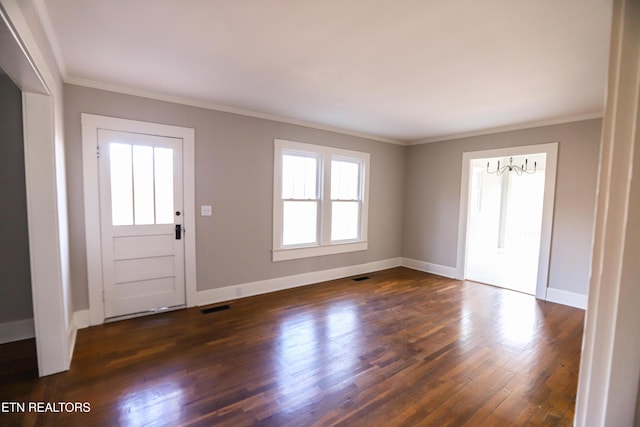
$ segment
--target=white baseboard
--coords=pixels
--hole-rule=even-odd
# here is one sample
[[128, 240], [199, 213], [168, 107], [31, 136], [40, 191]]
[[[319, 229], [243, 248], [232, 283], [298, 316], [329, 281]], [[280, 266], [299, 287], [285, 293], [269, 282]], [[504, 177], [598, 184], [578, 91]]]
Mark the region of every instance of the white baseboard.
[[69, 354], [69, 363], [71, 363], [73, 356], [77, 334], [78, 329], [82, 329], [90, 326], [90, 317], [89, 310], [81, 310], [73, 313], [70, 324], [69, 331]]
[[586, 310], [588, 303], [588, 296], [586, 295], [571, 292], [548, 287], [547, 290], [546, 300], [552, 302], [570, 306], [581, 309]]
[[[197, 305], [200, 306], [218, 303], [218, 302], [229, 301], [239, 298], [237, 288], [236, 286], [229, 286], [229, 287], [210, 289], [211, 290], [197, 291], [196, 296]], [[237, 285], [240, 287], [241, 285]]]
[[[69, 366], [70, 366], [73, 356], [77, 334], [77, 330], [79, 330], [72, 324], [71, 323], [68, 333], [68, 346], [69, 344], [68, 351], [68, 356]], [[68, 366], [67, 369], [69, 368]]]
[[[587, 295], [580, 294], [552, 288], [547, 288], [546, 300], [548, 301], [587, 310], [588, 299]], [[413, 269], [446, 277], [456, 279], [457, 277], [457, 272], [456, 268], [445, 266], [407, 258], [402, 258], [402, 266]]]
[[[34, 319], [25, 319], [23, 320], [1, 323], [0, 324], [0, 344], [34, 338], [35, 334]], [[70, 343], [70, 355], [72, 351], [75, 341], [76, 330], [88, 327], [89, 325], [89, 310], [81, 310], [73, 314], [68, 332]]]
[[82, 329], [86, 328], [90, 326], [90, 313], [88, 309], [86, 310], [81, 310], [74, 312], [72, 317], [71, 324], [78, 329]]
[[426, 262], [408, 258], [402, 258], [401, 266], [433, 274], [449, 278], [456, 279], [457, 273], [456, 268]]
[[236, 285], [222, 288], [200, 291], [197, 294], [198, 306], [207, 305], [230, 300], [298, 287], [321, 282], [338, 279], [355, 275], [368, 273], [400, 266], [401, 264], [401, 258], [393, 258], [364, 264], [342, 267], [333, 269], [300, 274]]
[[1, 344], [33, 338], [35, 337], [34, 319], [25, 319], [23, 320], [1, 323], [0, 324], [0, 344]]

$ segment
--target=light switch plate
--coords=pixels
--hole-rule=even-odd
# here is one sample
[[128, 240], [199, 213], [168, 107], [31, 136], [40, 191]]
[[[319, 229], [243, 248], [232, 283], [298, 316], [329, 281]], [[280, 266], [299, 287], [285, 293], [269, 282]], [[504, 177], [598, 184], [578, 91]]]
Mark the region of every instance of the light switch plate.
[[212, 216], [212, 206], [210, 205], [201, 205], [201, 216]]

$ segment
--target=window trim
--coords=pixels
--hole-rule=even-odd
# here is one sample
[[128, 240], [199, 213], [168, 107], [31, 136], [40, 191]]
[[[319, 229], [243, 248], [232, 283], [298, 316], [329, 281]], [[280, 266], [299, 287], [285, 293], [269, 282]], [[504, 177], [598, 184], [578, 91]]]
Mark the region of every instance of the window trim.
[[[369, 184], [369, 175], [370, 157], [369, 153], [278, 139], [274, 139], [274, 175], [273, 198], [273, 242], [272, 261], [279, 261], [367, 250]], [[319, 201], [318, 230], [318, 243], [285, 247], [282, 244], [283, 220], [282, 177], [282, 155], [287, 152], [318, 157], [318, 191]], [[358, 161], [362, 169], [360, 175], [360, 227], [358, 239], [331, 242], [331, 235], [331, 164], [331, 160], [343, 160]]]

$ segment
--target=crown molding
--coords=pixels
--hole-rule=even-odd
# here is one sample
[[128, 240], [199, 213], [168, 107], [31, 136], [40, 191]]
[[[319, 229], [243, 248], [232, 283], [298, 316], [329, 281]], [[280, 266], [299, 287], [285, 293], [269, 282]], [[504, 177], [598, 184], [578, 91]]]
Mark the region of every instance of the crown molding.
[[594, 119], [603, 118], [603, 111], [596, 113], [591, 113], [587, 114], [570, 116], [559, 118], [533, 122], [528, 122], [506, 126], [490, 128], [473, 131], [429, 137], [405, 143], [404, 145], [410, 146], [451, 140], [492, 134], [540, 127], [568, 123]]
[[178, 104], [235, 114], [310, 128], [381, 142], [405, 146], [405, 143], [398, 140], [378, 136], [310, 122], [240, 108], [222, 105], [183, 97], [164, 94], [158, 92], [150, 91], [114, 84], [79, 78], [71, 76], [65, 76], [64, 83], [103, 90]]
[[63, 78], [65, 83], [118, 93], [178, 104], [262, 119], [342, 134], [380, 142], [403, 146], [410, 146], [499, 133], [581, 121], [602, 118], [602, 112], [570, 116], [542, 121], [528, 122], [506, 126], [489, 128], [480, 130], [429, 137], [412, 141], [405, 141], [387, 138], [311, 122], [234, 107], [202, 101], [184, 97], [176, 96], [109, 83], [69, 76]]

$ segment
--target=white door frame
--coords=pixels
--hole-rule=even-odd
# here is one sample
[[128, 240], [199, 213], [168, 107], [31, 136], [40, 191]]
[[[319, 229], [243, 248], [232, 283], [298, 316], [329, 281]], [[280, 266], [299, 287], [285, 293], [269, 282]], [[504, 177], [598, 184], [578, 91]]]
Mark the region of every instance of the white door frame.
[[102, 247], [100, 228], [99, 173], [97, 153], [98, 141], [98, 129], [104, 129], [177, 138], [183, 141], [184, 233], [185, 257], [185, 287], [187, 308], [196, 306], [196, 250], [195, 239], [196, 235], [195, 224], [195, 155], [194, 150], [195, 134], [193, 128], [189, 128], [88, 114], [83, 113], [81, 117], [82, 125], [83, 175], [87, 266], [88, 276], [90, 325], [103, 324], [105, 317], [103, 300]]
[[466, 274], [466, 268], [468, 236], [468, 224], [470, 176], [471, 160], [478, 159], [500, 157], [511, 157], [543, 153], [547, 154], [546, 161], [545, 180], [540, 248], [538, 264], [538, 273], [535, 297], [541, 299], [546, 299], [548, 280], [555, 194], [558, 142], [542, 144], [503, 148], [463, 153], [458, 234], [456, 278], [464, 281]]
[[22, 92], [24, 131], [25, 167], [31, 282], [33, 304], [34, 328], [39, 376], [44, 376], [69, 369], [75, 338], [75, 327], [71, 319], [70, 308], [71, 301], [68, 258], [68, 245], [66, 185], [62, 128], [62, 85], [53, 64], [46, 59], [32, 32], [29, 24], [23, 15], [17, 0], [0, 0], [0, 64]]
[[640, 197], [640, 89], [640, 1], [614, 1], [606, 104], [604, 117], [596, 199], [596, 212], [589, 293], [577, 394], [574, 427], [637, 426], [640, 421], [639, 383], [640, 375], [640, 338], [638, 334], [640, 289], [638, 285], [640, 278], [637, 249], [640, 241], [640, 220], [637, 207]]

